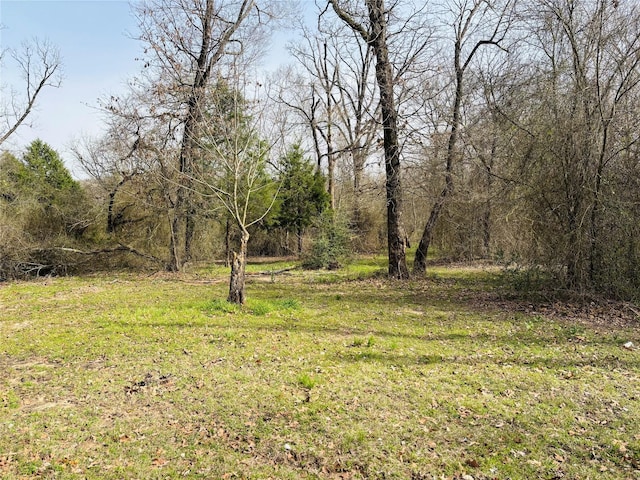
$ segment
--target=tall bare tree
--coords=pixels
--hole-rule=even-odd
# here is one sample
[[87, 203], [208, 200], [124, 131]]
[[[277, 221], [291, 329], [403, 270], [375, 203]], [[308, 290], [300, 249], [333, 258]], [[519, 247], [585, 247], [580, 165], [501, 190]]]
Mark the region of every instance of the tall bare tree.
[[363, 229], [360, 197], [363, 193], [362, 186], [366, 165], [370, 155], [377, 148], [375, 137], [379, 132], [378, 128], [380, 115], [379, 97], [375, 94], [374, 63], [374, 54], [371, 46], [364, 42], [357, 32], [350, 31], [354, 38], [347, 43], [343, 40], [344, 36], [332, 36], [334, 42], [342, 44], [343, 48], [336, 47], [337, 56], [342, 66], [338, 87], [337, 98], [338, 103], [337, 114], [339, 119], [338, 128], [342, 142], [341, 150], [346, 154], [352, 174], [354, 198], [352, 224], [358, 229]]
[[[378, 96], [374, 93], [375, 81], [372, 77], [373, 63], [373, 50], [358, 34], [340, 22], [337, 28], [329, 22], [324, 22], [318, 32], [312, 32], [305, 28], [303, 44], [290, 46], [290, 50], [304, 70], [303, 76], [308, 86], [298, 97], [281, 94], [280, 99], [301, 115], [313, 136], [317, 159], [327, 159], [328, 190], [331, 196], [331, 206], [335, 209], [336, 201], [335, 197], [336, 169], [341, 159], [349, 163], [354, 185], [354, 191], [359, 192], [367, 157], [375, 145], [374, 138], [377, 132], [378, 120]], [[320, 147], [320, 138], [324, 146], [324, 152]]]
[[394, 76], [388, 48], [387, 19], [388, 12], [385, 7], [384, 0], [365, 0], [367, 15], [357, 16], [357, 12], [347, 8], [352, 5], [338, 0], [329, 0], [330, 5], [341, 20], [361, 36], [372, 48], [376, 57], [376, 78], [380, 94], [380, 105], [382, 118], [386, 181], [387, 215], [387, 233], [389, 268], [389, 275], [402, 280], [408, 278], [409, 274], [406, 262], [406, 239], [401, 225], [402, 207], [400, 146], [399, 142], [398, 115], [395, 103], [394, 86]]
[[453, 61], [454, 73], [454, 91], [449, 122], [449, 133], [445, 161], [445, 185], [433, 206], [425, 226], [416, 252], [413, 269], [414, 274], [425, 274], [427, 257], [436, 224], [444, 206], [453, 191], [454, 185], [453, 169], [458, 153], [458, 143], [462, 119], [462, 106], [465, 93], [465, 74], [480, 48], [487, 45], [501, 47], [513, 18], [513, 2], [509, 0], [504, 1], [472, 0], [457, 0], [452, 3], [451, 9], [454, 19], [452, 25], [454, 33]]
[[272, 10], [259, 8], [258, 0], [148, 0], [135, 7], [140, 29], [139, 38], [145, 45], [147, 71], [145, 76], [149, 87], [165, 105], [159, 105], [156, 110], [169, 109], [182, 122], [182, 132], [179, 156], [176, 167], [178, 173], [174, 197], [174, 212], [171, 229], [168, 270], [180, 270], [184, 262], [190, 259], [196, 216], [196, 210], [191, 192], [193, 188], [191, 181], [192, 173], [201, 154], [198, 140], [204, 113], [207, 107], [207, 95], [215, 67], [232, 56], [244, 55], [261, 44], [262, 26], [271, 18]]

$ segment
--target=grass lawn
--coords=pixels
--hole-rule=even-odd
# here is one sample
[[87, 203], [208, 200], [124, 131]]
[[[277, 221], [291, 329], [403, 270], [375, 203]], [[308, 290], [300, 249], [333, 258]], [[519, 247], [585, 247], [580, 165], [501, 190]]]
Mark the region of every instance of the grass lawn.
[[268, 274], [287, 264], [251, 265], [246, 307], [239, 310], [226, 303], [227, 271], [218, 267], [196, 274], [144, 276], [126, 274], [44, 279], [29, 283], [0, 283], [0, 478], [127, 479], [165, 478], [490, 479], [640, 479], [640, 350], [624, 348], [626, 341], [640, 346], [638, 318], [622, 321], [606, 308], [585, 308], [562, 314], [552, 306], [511, 300], [498, 272], [479, 268], [434, 268], [427, 279], [396, 283], [378, 275], [383, 263], [370, 259], [338, 272]]

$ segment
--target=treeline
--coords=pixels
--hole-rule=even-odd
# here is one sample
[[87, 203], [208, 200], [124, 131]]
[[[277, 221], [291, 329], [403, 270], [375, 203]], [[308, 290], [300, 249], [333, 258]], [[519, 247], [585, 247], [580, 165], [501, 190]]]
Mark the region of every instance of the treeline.
[[[163, 180], [158, 172], [143, 172], [131, 178], [101, 176], [101, 180], [74, 180], [57, 152], [39, 139], [30, 144], [20, 158], [5, 151], [0, 157], [0, 278], [5, 279], [129, 268], [170, 269], [168, 212], [164, 205], [157, 183]], [[278, 171], [262, 172], [265, 189], [252, 199], [252, 211], [266, 212], [250, 229], [255, 238], [248, 253], [258, 256], [302, 255], [305, 235], [310, 231], [319, 238], [332, 233], [325, 218], [330, 218], [332, 225], [340, 222], [328, 209], [329, 204], [324, 177], [305, 156], [297, 144], [280, 161]], [[239, 240], [240, 233], [223, 206], [208, 200], [204, 191], [194, 218], [195, 231], [189, 261], [231, 261], [233, 247]], [[310, 265], [321, 268], [342, 260], [347, 251], [348, 236], [344, 234], [305, 259]]]
[[424, 275], [432, 249], [448, 259], [492, 259], [525, 271], [540, 271], [559, 288], [636, 299], [640, 293], [640, 6], [630, 0], [470, 0], [432, 4], [367, 0], [361, 3], [330, 0], [319, 8], [312, 27], [300, 25], [298, 40], [289, 47], [294, 63], [265, 79], [254, 72], [273, 27], [296, 18], [284, 2], [197, 2], [192, 10], [173, 0], [153, 0], [134, 7], [146, 53], [143, 72], [131, 81], [129, 93], [102, 101], [107, 129], [106, 136], [76, 144], [75, 157], [91, 180], [70, 183], [51, 197], [27, 188], [28, 152], [21, 158], [3, 156], [2, 201], [3, 250], [3, 271], [29, 271], [48, 258], [91, 251], [115, 264], [149, 262], [176, 272], [192, 261], [223, 259], [233, 266], [229, 299], [241, 303], [246, 255], [280, 255], [315, 250], [325, 267], [346, 251], [375, 252], [388, 248], [391, 276], [407, 277], [405, 247], [410, 243], [416, 251], [412, 275]]

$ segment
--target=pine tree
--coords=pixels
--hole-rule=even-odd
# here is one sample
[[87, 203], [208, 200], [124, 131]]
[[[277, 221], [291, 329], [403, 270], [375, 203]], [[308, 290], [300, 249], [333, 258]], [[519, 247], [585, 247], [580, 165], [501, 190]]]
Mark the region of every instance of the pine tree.
[[286, 231], [296, 234], [298, 239], [298, 253], [302, 253], [302, 238], [305, 228], [311, 225], [314, 219], [320, 215], [329, 205], [329, 195], [325, 188], [325, 179], [321, 172], [317, 171], [311, 161], [305, 158], [299, 145], [293, 145], [282, 161], [283, 170], [280, 176], [281, 183], [280, 196], [280, 208], [276, 218], [277, 224]]

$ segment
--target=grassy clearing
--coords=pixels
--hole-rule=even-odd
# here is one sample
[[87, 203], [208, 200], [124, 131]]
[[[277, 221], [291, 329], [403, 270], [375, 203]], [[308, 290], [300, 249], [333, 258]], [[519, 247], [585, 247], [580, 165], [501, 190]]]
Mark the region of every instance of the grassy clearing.
[[183, 276], [143, 276], [127, 275], [48, 279], [37, 282], [0, 284], [0, 478], [31, 478], [381, 478], [415, 479], [446, 478], [503, 479], [558, 478], [639, 479], [640, 471], [640, 351], [622, 348], [627, 340], [640, 345], [638, 327], [597, 328], [582, 320], [558, 319], [485, 300], [496, 296], [496, 273], [477, 269], [434, 269], [426, 281], [391, 282], [377, 275], [384, 265], [375, 258], [340, 272], [311, 273], [298, 270], [270, 276], [290, 264], [253, 266], [249, 271], [248, 304], [243, 310], [226, 303], [226, 271], [215, 269]]

